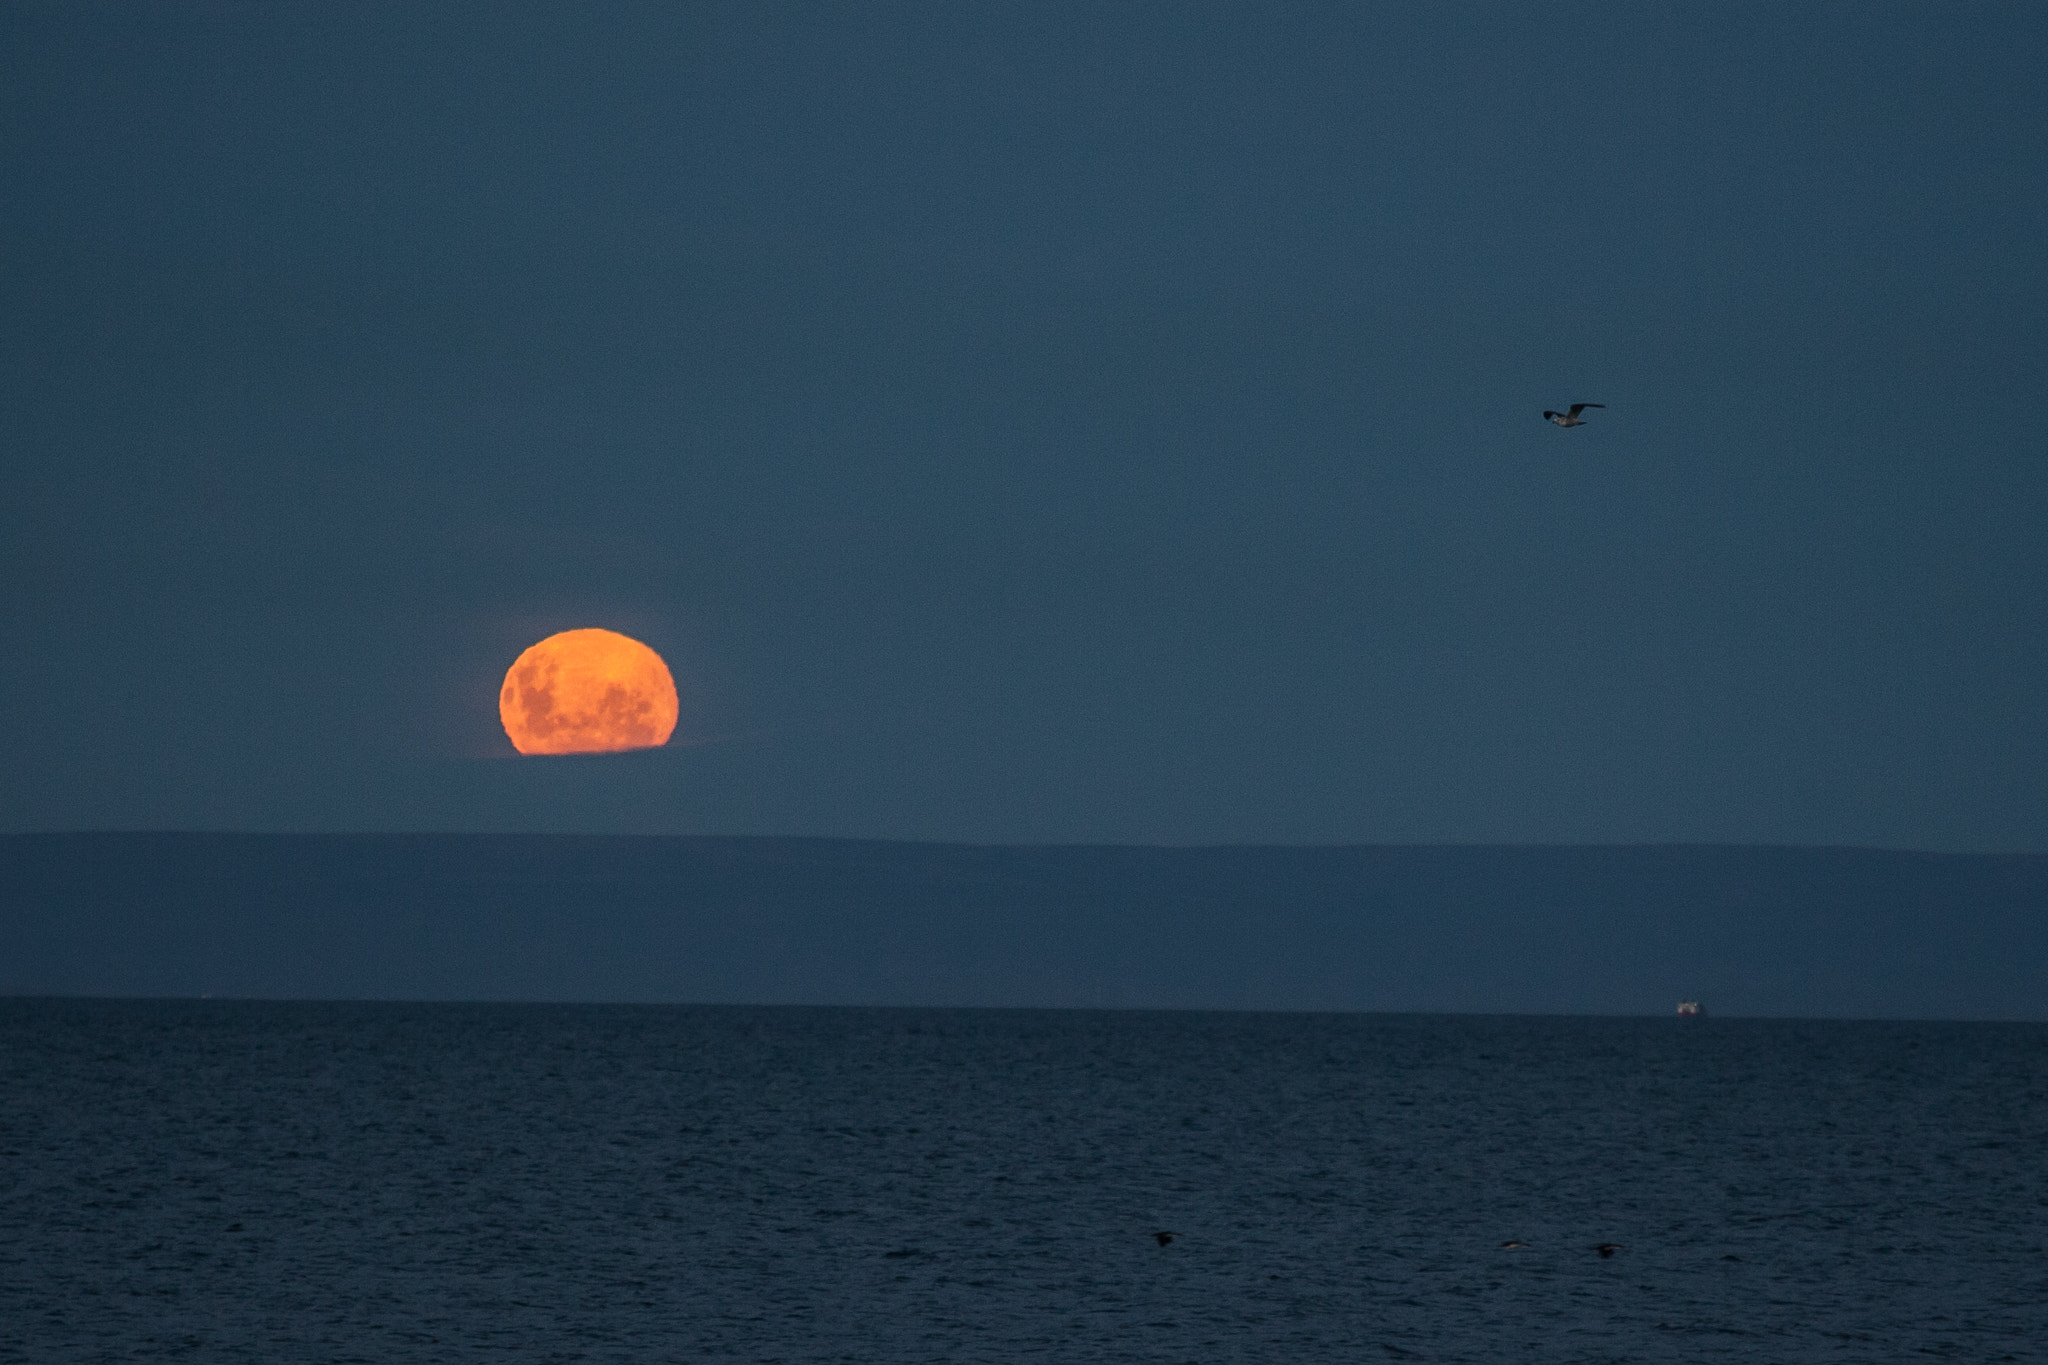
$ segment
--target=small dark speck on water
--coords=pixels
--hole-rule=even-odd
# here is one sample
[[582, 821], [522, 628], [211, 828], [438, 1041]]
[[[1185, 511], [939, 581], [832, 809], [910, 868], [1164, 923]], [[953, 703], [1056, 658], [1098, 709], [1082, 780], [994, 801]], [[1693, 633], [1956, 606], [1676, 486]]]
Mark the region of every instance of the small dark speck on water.
[[9, 1000], [0, 1011], [0, 1363], [181, 1357], [197, 1361], [746, 1360], [899, 1362], [1456, 1360], [1833, 1362], [1938, 1355], [1962, 1360], [2043, 1359], [2042, 1222], [2048, 1202], [2048, 1025], [1076, 1012]]

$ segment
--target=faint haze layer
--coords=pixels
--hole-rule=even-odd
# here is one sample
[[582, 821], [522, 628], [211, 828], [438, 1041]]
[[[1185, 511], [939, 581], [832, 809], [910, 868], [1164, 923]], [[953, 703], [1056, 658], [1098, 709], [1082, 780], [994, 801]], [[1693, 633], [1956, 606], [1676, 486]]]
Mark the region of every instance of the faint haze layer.
[[2048, 1019], [2048, 857], [1771, 848], [1008, 848], [787, 839], [103, 834], [0, 836], [0, 994], [777, 1004], [1670, 1014], [1684, 997], [1719, 1015]]
[[[0, 21], [0, 828], [490, 829], [797, 834], [1006, 842], [1724, 841], [2048, 851], [2048, 10], [2038, 5], [778, 5], [6, 4]], [[514, 763], [493, 709], [505, 668], [531, 642], [582, 625], [644, 638], [676, 668], [685, 712], [675, 752], [603, 764]], [[1580, 400], [1607, 404], [1569, 432], [1538, 414]]]

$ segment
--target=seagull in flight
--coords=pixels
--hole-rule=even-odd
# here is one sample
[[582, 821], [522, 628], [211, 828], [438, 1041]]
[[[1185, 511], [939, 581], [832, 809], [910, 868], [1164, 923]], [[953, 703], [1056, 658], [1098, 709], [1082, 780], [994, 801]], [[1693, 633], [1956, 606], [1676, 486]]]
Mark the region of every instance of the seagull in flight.
[[1544, 411], [1543, 417], [1561, 428], [1568, 428], [1586, 424], [1580, 415], [1587, 408], [1604, 408], [1605, 404], [1591, 403], [1574, 403], [1566, 412]]

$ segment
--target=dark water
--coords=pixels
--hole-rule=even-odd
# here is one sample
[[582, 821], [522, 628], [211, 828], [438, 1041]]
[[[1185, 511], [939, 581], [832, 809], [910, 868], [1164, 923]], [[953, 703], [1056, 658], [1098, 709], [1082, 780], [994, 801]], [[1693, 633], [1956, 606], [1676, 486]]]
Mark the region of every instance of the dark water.
[[0, 1001], [0, 1360], [205, 1360], [1462, 1361], [2048, 1359], [2048, 1026], [1444, 1017], [14, 1001]]

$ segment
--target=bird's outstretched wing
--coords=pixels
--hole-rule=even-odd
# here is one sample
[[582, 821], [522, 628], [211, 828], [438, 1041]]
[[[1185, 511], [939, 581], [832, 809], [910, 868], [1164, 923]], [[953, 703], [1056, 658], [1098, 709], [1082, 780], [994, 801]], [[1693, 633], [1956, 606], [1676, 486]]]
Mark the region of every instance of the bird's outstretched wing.
[[1604, 408], [1605, 404], [1591, 403], [1578, 403], [1571, 405], [1568, 416], [1576, 417], [1584, 410], [1588, 408]]

